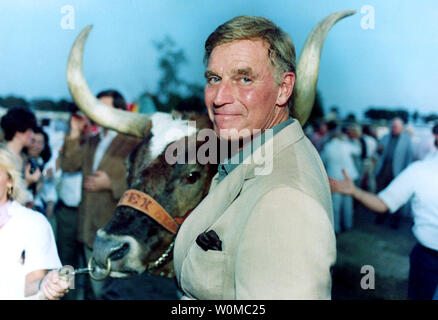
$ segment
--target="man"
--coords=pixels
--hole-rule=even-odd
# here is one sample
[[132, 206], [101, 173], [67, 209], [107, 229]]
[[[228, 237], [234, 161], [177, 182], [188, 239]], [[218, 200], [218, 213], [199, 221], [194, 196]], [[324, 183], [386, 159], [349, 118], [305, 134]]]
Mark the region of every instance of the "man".
[[[357, 200], [370, 209], [381, 214], [387, 212], [394, 213], [412, 197], [412, 208], [414, 223], [412, 230], [418, 242], [413, 249], [410, 255], [410, 265], [408, 295], [409, 299], [431, 300], [438, 285], [438, 198], [436, 194], [438, 187], [438, 154], [434, 154], [424, 160], [414, 162], [405, 169], [382, 191], [376, 195], [365, 191], [355, 186], [353, 182], [344, 170], [345, 181], [330, 179], [330, 185], [333, 192], [352, 195]], [[434, 143], [438, 145], [438, 134], [436, 134]]]
[[[333, 129], [330, 135], [331, 137], [326, 143], [321, 153], [321, 157], [323, 161], [328, 174], [332, 177], [341, 178], [343, 167], [352, 176], [353, 180], [357, 179], [360, 176], [353, 158], [361, 154], [361, 150], [359, 145], [352, 143], [348, 136], [343, 133], [339, 130]], [[334, 217], [334, 226], [336, 234], [352, 229], [354, 224], [353, 205], [353, 201], [352, 197], [347, 195], [333, 194], [332, 198]]]
[[22, 154], [23, 148], [30, 146], [34, 133], [34, 129], [37, 125], [37, 121], [34, 113], [27, 108], [23, 107], [16, 107], [8, 110], [1, 120], [1, 125], [6, 143], [7, 147], [18, 159], [20, 164], [24, 161], [24, 155]]
[[[378, 147], [378, 151], [380, 155], [376, 168], [376, 182], [377, 192], [379, 192], [388, 186], [391, 181], [404, 169], [413, 161], [413, 148], [410, 136], [406, 133], [403, 132], [404, 126], [403, 121], [399, 118], [394, 118], [391, 123], [391, 132], [383, 137], [380, 141]], [[405, 205], [401, 210], [391, 216], [391, 220], [390, 224], [392, 228], [397, 229], [399, 225], [402, 213], [407, 216], [409, 211], [409, 206]], [[381, 215], [376, 218], [376, 223], [380, 224], [384, 222], [386, 215]]]
[[366, 153], [365, 157], [363, 161], [363, 166], [361, 176], [361, 180], [362, 186], [366, 189], [371, 192], [375, 192], [376, 188], [375, 175], [375, 168], [377, 160], [377, 140], [371, 129], [370, 125], [363, 125], [363, 133], [362, 137], [365, 144]]
[[[292, 102], [291, 98], [295, 81], [295, 52], [291, 39], [268, 19], [242, 16], [234, 18], [216, 29], [207, 39], [205, 60], [208, 65], [206, 72], [205, 102], [217, 136], [233, 145], [239, 143], [239, 152], [219, 165], [218, 173], [213, 179], [209, 194], [195, 209], [180, 228], [175, 243], [174, 264], [178, 282], [184, 298], [191, 299], [329, 299], [331, 295], [331, 282], [330, 267], [334, 264], [336, 255], [332, 208], [327, 176], [319, 156], [309, 140], [305, 137], [298, 121], [290, 118], [288, 106]], [[260, 154], [253, 144], [258, 138], [266, 151], [270, 145], [272, 151], [266, 153], [265, 168], [272, 168], [271, 172], [260, 172], [256, 159]], [[256, 149], [251, 154], [251, 145]]]
[[[37, 125], [36, 117], [32, 111], [25, 107], [16, 107], [8, 110], [1, 120], [1, 126], [7, 149], [15, 155], [17, 163], [22, 169], [25, 184], [28, 186], [38, 181], [41, 175], [41, 171], [38, 168], [31, 174], [30, 165], [27, 161], [27, 157], [23, 152], [23, 149], [31, 145], [34, 134], [34, 129]], [[32, 200], [30, 197], [28, 201]]]
[[[61, 154], [61, 169], [65, 172], [75, 172], [81, 170], [83, 178], [83, 186], [82, 197], [79, 209], [78, 232], [78, 241], [83, 245], [86, 262], [91, 258], [94, 239], [97, 230], [105, 226], [112, 217], [118, 202], [126, 188], [126, 169], [124, 163], [125, 159], [136, 145], [140, 142], [137, 138], [118, 134], [114, 131], [105, 129], [100, 131], [100, 134], [88, 137], [83, 145], [80, 145], [81, 133], [86, 122], [84, 118], [72, 117], [70, 122], [71, 128], [70, 132], [66, 137], [63, 150]], [[97, 99], [109, 106], [121, 109], [126, 109], [126, 103], [122, 96], [116, 90], [107, 90], [98, 94]], [[100, 298], [103, 282], [91, 281], [95, 297]]]
[[366, 155], [366, 146], [363, 138], [362, 137], [362, 129], [360, 125], [356, 123], [348, 123], [345, 127], [345, 133], [348, 137], [348, 141], [358, 149], [361, 151], [353, 155], [353, 159], [355, 167], [358, 172], [356, 179], [360, 179], [360, 173], [363, 167], [363, 160]]

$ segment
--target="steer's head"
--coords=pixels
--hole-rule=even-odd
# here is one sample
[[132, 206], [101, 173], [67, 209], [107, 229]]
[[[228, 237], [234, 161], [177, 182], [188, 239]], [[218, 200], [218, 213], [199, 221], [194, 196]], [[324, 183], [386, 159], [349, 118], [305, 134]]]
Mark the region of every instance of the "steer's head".
[[[173, 217], [185, 217], [207, 194], [211, 179], [216, 171], [217, 167], [214, 163], [202, 165], [197, 161], [197, 151], [202, 143], [193, 141], [193, 149], [188, 147], [188, 141], [196, 136], [183, 137], [167, 145], [180, 147], [185, 152], [182, 163], [172, 163], [168, 152], [166, 158], [166, 149], [158, 155], [154, 155], [151, 149], [155, 144], [154, 139], [161, 139], [152, 133], [133, 151], [127, 160], [128, 173], [127, 178], [129, 189], [140, 191], [151, 197]], [[137, 209], [122, 205], [117, 207], [114, 217], [106, 227], [98, 231], [94, 243], [94, 256], [98, 267], [104, 268], [109, 258], [111, 262], [111, 277], [123, 277], [142, 272], [148, 268], [150, 272], [169, 276], [173, 276], [173, 267], [170, 248], [169, 257], [159, 268], [150, 267], [166, 252], [173, 240], [173, 234], [146, 214]], [[168, 126], [173, 122], [175, 127], [179, 120], [169, 121]], [[140, 203], [145, 199], [136, 199]]]

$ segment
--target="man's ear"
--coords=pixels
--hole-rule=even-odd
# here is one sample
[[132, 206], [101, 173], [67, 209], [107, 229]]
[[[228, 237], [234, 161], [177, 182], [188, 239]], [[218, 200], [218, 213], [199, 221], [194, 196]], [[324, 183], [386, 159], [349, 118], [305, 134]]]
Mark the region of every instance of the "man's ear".
[[280, 84], [279, 91], [277, 99], [277, 105], [282, 106], [286, 104], [292, 94], [296, 78], [294, 73], [292, 72], [287, 72], [282, 74], [282, 83]]

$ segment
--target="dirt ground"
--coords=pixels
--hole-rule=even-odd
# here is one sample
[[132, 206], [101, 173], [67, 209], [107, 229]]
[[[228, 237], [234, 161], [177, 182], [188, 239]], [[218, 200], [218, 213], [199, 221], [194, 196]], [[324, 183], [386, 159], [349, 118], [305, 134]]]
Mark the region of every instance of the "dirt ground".
[[[412, 221], [411, 217], [403, 217], [398, 229], [391, 228], [388, 219], [381, 225], [375, 224], [375, 214], [360, 207], [355, 210], [355, 225], [353, 230], [342, 233], [337, 236], [337, 251], [338, 256], [336, 265], [333, 271], [333, 300], [370, 299], [381, 299], [388, 300], [392, 299], [403, 300], [407, 298], [407, 294], [409, 267], [409, 254], [415, 244], [415, 240], [411, 231]], [[375, 274], [374, 289], [362, 289], [361, 282], [370, 285], [369, 278], [372, 268], [366, 267], [362, 271], [363, 266], [372, 266]]]

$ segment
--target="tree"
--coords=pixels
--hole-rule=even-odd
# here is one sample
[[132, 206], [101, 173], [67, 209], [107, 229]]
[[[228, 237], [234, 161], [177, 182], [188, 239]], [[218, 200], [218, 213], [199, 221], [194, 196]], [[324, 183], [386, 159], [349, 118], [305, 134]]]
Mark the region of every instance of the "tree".
[[78, 109], [76, 105], [72, 102], [65, 99], [60, 99], [56, 104], [56, 111], [72, 112]]
[[161, 69], [162, 73], [161, 77], [159, 81], [159, 91], [158, 96], [161, 97], [168, 98], [172, 95], [174, 95], [179, 92], [184, 84], [183, 80], [179, 78], [179, 72], [181, 65], [187, 62], [186, 57], [182, 49], [178, 49], [174, 41], [169, 37], [171, 36], [167, 36], [161, 41], [155, 42], [155, 48], [160, 52], [159, 65], [160, 70]]
[[432, 122], [438, 120], [438, 114], [430, 113], [432, 114], [427, 115], [423, 117], [424, 122]]
[[28, 101], [23, 98], [19, 97], [11, 96], [9, 96], [5, 98], [1, 98], [0, 102], [0, 106], [1, 105], [6, 108], [21, 107], [29, 107], [30, 105]]
[[412, 115], [413, 122], [416, 123], [418, 120], [420, 116], [419, 112], [416, 110]]
[[47, 99], [34, 99], [36, 100], [32, 100], [32, 104], [36, 110], [52, 111], [56, 110], [56, 103], [51, 100]]
[[356, 122], [356, 118], [355, 114], [351, 113], [349, 113], [346, 118], [346, 121], [351, 123], [355, 123]]
[[161, 76], [159, 80], [158, 92], [150, 95], [158, 111], [166, 112], [170, 112], [174, 110], [183, 112], [188, 111], [205, 112], [205, 108], [203, 100], [203, 87], [199, 84], [186, 81], [179, 76], [181, 66], [187, 63], [187, 59], [183, 50], [177, 46], [171, 37], [167, 36], [161, 41], [156, 41], [154, 44], [160, 55], [158, 63], [161, 72]]
[[369, 119], [374, 120], [378, 120], [383, 119], [388, 121], [396, 117], [398, 117], [402, 119], [405, 123], [407, 123], [409, 118], [409, 112], [403, 109], [391, 110], [383, 108], [376, 108], [372, 107], [370, 108], [364, 112], [364, 116]]

